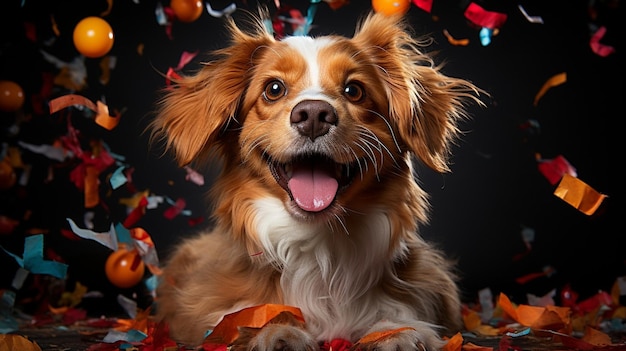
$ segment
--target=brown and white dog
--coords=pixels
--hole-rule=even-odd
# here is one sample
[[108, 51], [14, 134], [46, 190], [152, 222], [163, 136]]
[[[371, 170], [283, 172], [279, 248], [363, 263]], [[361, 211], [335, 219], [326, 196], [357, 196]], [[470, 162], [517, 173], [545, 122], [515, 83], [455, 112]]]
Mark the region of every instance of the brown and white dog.
[[224, 315], [248, 307], [271, 303], [300, 307], [305, 324], [271, 324], [250, 337], [237, 340], [239, 350], [317, 350], [322, 342], [340, 338], [354, 342], [368, 333], [407, 327], [384, 338], [359, 345], [361, 350], [433, 350], [442, 346], [441, 333], [455, 331], [461, 324], [459, 296], [452, 269], [445, 256], [417, 234], [418, 226], [428, 220], [428, 197], [416, 181], [412, 163], [415, 158], [437, 171], [446, 172], [451, 142], [460, 134], [458, 122], [466, 116], [466, 101], [478, 101], [479, 89], [469, 82], [444, 75], [431, 57], [421, 51], [425, 42], [415, 39], [403, 17], [370, 14], [361, 22], [352, 38], [337, 36], [291, 36], [277, 40], [258, 18], [252, 30], [244, 31], [230, 20], [231, 45], [216, 52], [217, 57], [192, 75], [182, 77], [166, 92], [151, 127], [155, 138], [164, 140], [182, 166], [192, 162], [207, 162], [207, 156], [215, 155], [221, 162], [222, 172], [212, 188], [215, 228], [180, 243], [167, 262], [157, 296], [158, 316], [169, 324], [172, 337], [181, 342], [198, 345]]

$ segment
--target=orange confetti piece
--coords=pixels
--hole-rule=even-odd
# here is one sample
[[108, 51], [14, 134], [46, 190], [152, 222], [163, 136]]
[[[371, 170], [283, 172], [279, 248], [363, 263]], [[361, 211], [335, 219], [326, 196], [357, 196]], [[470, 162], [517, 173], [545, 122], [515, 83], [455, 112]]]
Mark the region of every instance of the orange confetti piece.
[[85, 167], [84, 190], [84, 204], [85, 208], [92, 208], [96, 206], [100, 202], [99, 193], [99, 170], [94, 166], [89, 165]]
[[462, 39], [457, 39], [452, 36], [445, 28], [443, 31], [443, 33], [446, 37], [449, 43], [456, 46], [466, 46], [469, 44], [470, 40], [466, 38]]
[[230, 344], [239, 337], [239, 327], [257, 328], [261, 328], [274, 318], [284, 312], [290, 313], [298, 320], [304, 322], [300, 309], [296, 307], [276, 304], [267, 304], [243, 309], [237, 312], [225, 315], [220, 323], [214, 329], [207, 339], [211, 339], [211, 342], [217, 341], [220, 343]]
[[26, 351], [41, 351], [41, 349], [36, 342], [32, 342], [25, 337], [20, 335], [8, 334], [0, 334], [0, 351], [11, 351], [15, 350]]
[[482, 324], [480, 316], [476, 311], [469, 310], [463, 314], [463, 319], [464, 325], [466, 330], [471, 331], [475, 330], [477, 328]]
[[362, 337], [357, 343], [358, 344], [371, 343], [376, 342], [383, 339], [395, 334], [396, 334], [405, 330], [414, 330], [414, 328], [408, 327], [403, 327], [401, 328], [397, 328], [397, 329], [374, 332], [373, 332]]
[[567, 73], [563, 72], [553, 76], [546, 81], [536, 95], [534, 101], [534, 106], [537, 106], [538, 103], [541, 98], [545, 95], [548, 90], [552, 88], [562, 84], [566, 82], [567, 78], [566, 74]]
[[603, 346], [610, 345], [612, 342], [610, 336], [603, 332], [588, 326], [585, 329], [585, 333], [581, 339], [593, 345], [598, 346]]
[[598, 208], [607, 196], [598, 192], [594, 189], [579, 179], [568, 174], [564, 174], [562, 179], [554, 193], [556, 195], [580, 211], [588, 215], [592, 215]]
[[501, 334], [501, 330], [490, 325], [482, 324], [475, 329], [471, 332], [478, 334], [486, 336], [496, 336]]
[[570, 309], [566, 307], [558, 307], [552, 306], [542, 307], [527, 305], [520, 305], [515, 307], [506, 295], [501, 293], [499, 297], [498, 304], [507, 315], [517, 322], [524, 326], [536, 329], [558, 330], [570, 324], [569, 313], [570, 315]]
[[53, 33], [58, 37], [60, 36], [60, 32], [54, 16], [52, 14], [50, 17], [52, 28]]
[[446, 344], [442, 347], [441, 351], [460, 351], [462, 350], [463, 342], [463, 338], [462, 334], [459, 332], [449, 338]]
[[469, 342], [462, 346], [462, 350], [465, 351], [493, 351], [494, 349], [493, 347], [483, 346], [477, 345], [470, 342]]
[[80, 105], [88, 108], [96, 113], [95, 122], [106, 129], [111, 130], [116, 127], [119, 122], [120, 116], [118, 115], [114, 117], [110, 116], [109, 113], [108, 106], [99, 101], [95, 104], [90, 100], [82, 96], [74, 94], [69, 94], [54, 99], [49, 102], [50, 114], [57, 112], [62, 109], [75, 105]]

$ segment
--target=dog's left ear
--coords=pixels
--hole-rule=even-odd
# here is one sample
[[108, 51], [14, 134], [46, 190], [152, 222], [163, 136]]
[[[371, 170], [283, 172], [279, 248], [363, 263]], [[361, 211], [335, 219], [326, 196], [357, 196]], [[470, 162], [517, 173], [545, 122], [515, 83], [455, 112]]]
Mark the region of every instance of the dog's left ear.
[[419, 50], [429, 43], [415, 39], [405, 18], [401, 16], [376, 14], [369, 14], [358, 28], [352, 40], [364, 53], [372, 61], [372, 65], [379, 68], [379, 74], [384, 83], [389, 104], [389, 118], [402, 142], [402, 148], [413, 153], [424, 163], [436, 171], [443, 172], [449, 170], [447, 161], [451, 142], [459, 135], [458, 121], [466, 116], [465, 104], [469, 99], [482, 104], [476, 95], [482, 91], [467, 81], [443, 75], [431, 57]]
[[163, 97], [159, 102], [159, 108], [156, 117], [149, 126], [152, 139], [163, 139], [167, 150], [172, 149], [179, 164], [186, 165], [201, 155], [210, 153], [210, 150], [218, 150], [223, 146], [225, 130], [229, 123], [238, 123], [236, 119], [241, 97], [245, 94], [249, 80], [254, 52], [260, 47], [269, 45], [274, 39], [260, 18], [251, 21], [253, 28], [247, 33], [239, 29], [232, 18], [228, 22], [231, 44], [215, 53], [218, 58], [214, 61], [207, 63], [195, 74], [172, 80], [175, 84], [165, 90]]

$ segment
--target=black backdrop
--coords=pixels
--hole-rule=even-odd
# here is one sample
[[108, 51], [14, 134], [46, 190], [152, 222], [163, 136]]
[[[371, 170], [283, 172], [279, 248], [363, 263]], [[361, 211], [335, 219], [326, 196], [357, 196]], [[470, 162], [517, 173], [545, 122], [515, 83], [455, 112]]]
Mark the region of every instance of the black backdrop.
[[[441, 175], [420, 167], [421, 184], [431, 195], [433, 209], [431, 222], [421, 233], [458, 260], [465, 301], [475, 300], [478, 289], [487, 288], [510, 295], [518, 302], [524, 302], [526, 293], [541, 295], [570, 285], [584, 297], [601, 290], [609, 290], [616, 278], [626, 274], [626, 250], [623, 225], [624, 207], [623, 164], [624, 98], [623, 41], [624, 5], [619, 1], [476, 1], [486, 9], [508, 14], [507, 20], [489, 45], [481, 45], [477, 28], [462, 16], [470, 1], [435, 1], [430, 14], [413, 5], [408, 14], [417, 33], [433, 36], [432, 51], [437, 62], [446, 62], [444, 73], [468, 79], [490, 93], [486, 108], [470, 107], [473, 118], [462, 127], [467, 133], [454, 149], [451, 174]], [[144, 131], [165, 80], [160, 74], [177, 65], [182, 51], [201, 52], [184, 70], [195, 70], [207, 51], [221, 47], [225, 42], [223, 19], [212, 17], [206, 12], [194, 23], [173, 22], [171, 39], [155, 17], [155, 1], [116, 0], [106, 19], [115, 31], [115, 44], [109, 54], [117, 59], [108, 84], [100, 83], [100, 59], [86, 59], [87, 86], [77, 93], [94, 101], [104, 99], [110, 108], [124, 111], [119, 126], [108, 132], [74, 110], [71, 121], [85, 139], [101, 139], [133, 169], [133, 184], [138, 190], [175, 199], [184, 198], [191, 213], [169, 220], [162, 217], [166, 204], [150, 211], [136, 224], [148, 230], [163, 260], [174, 243], [208, 224], [189, 225], [189, 219], [207, 216], [203, 198], [215, 169], [206, 169], [206, 185], [199, 186], [185, 180], [185, 171], [176, 166], [169, 155], [162, 155], [160, 148], [151, 145]], [[11, 0], [2, 2], [0, 78], [19, 82], [28, 98], [21, 112], [1, 112], [2, 140], [13, 147], [20, 141], [36, 144], [49, 144], [66, 132], [65, 117], [35, 112], [30, 99], [42, 89], [42, 73], [58, 74], [59, 69], [43, 58], [40, 49], [68, 63], [78, 55], [70, 36], [75, 24], [85, 16], [98, 15], [107, 8], [107, 1], [52, 0], [22, 1]], [[60, 163], [22, 149], [24, 162], [33, 167], [29, 182], [1, 192], [0, 214], [21, 222], [12, 232], [0, 235], [0, 244], [10, 252], [21, 253], [24, 235], [40, 229], [46, 232], [46, 245], [69, 265], [68, 290], [78, 281], [110, 297], [119, 292], [103, 275], [104, 262], [110, 251], [95, 242], [69, 240], [61, 235], [61, 229], [68, 229], [67, 217], [81, 223], [84, 212], [82, 194], [68, 180], [72, 162]], [[552, 194], [555, 189], [537, 169], [536, 154], [548, 160], [562, 154], [576, 169], [579, 178], [608, 197], [594, 215], [586, 216]], [[369, 1], [354, 0], [335, 11], [323, 2], [318, 5], [311, 34], [334, 33], [352, 35], [357, 19], [372, 8]], [[123, 222], [127, 209], [117, 201], [133, 194], [128, 188], [108, 190], [104, 171], [100, 190], [104, 205], [96, 208], [95, 230], [106, 231], [111, 223]], [[615, 47], [617, 52], [602, 58], [589, 49], [590, 36], [600, 25], [608, 28], [602, 43]], [[567, 83], [549, 90], [535, 107], [532, 100], [547, 78], [566, 71]], [[8, 288], [17, 266], [12, 258], [0, 251], [1, 288]], [[521, 285], [515, 279], [547, 268], [554, 267], [554, 273]], [[517, 260], [513, 258], [526, 251], [521, 233], [524, 228], [532, 229], [536, 235], [527, 254]], [[452, 46], [441, 32], [446, 28], [454, 37], [471, 39], [468, 46]], [[521, 4], [529, 14], [542, 16], [545, 24], [529, 23], [523, 16], [517, 6]], [[306, 14], [308, 1], [283, 1], [283, 6], [294, 6]], [[35, 24], [37, 38], [34, 42], [26, 37], [24, 23]], [[56, 86], [50, 98], [72, 92]], [[209, 1], [214, 9], [222, 9], [231, 2]], [[10, 127], [27, 116], [16, 135]], [[253, 9], [253, 2], [237, 2], [238, 8]], [[32, 276], [19, 294], [28, 296]], [[523, 128], [531, 120], [538, 122], [539, 128]], [[52, 19], [59, 29], [59, 37], [52, 32]], [[139, 289], [128, 289], [120, 292], [131, 294]]]

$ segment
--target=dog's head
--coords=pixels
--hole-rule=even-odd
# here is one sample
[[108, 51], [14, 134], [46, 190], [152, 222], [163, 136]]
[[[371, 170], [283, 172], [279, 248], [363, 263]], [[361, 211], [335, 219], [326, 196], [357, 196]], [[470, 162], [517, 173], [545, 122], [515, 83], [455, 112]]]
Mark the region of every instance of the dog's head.
[[[450, 143], [459, 132], [457, 123], [464, 115], [464, 101], [475, 98], [476, 88], [469, 82], [443, 75], [430, 57], [420, 51], [423, 43], [413, 38], [403, 17], [372, 14], [363, 19], [352, 38], [333, 36], [318, 37], [294, 36], [276, 40], [259, 19], [253, 31], [244, 32], [230, 20], [231, 45], [217, 52], [218, 57], [195, 74], [181, 78], [162, 100], [159, 114], [152, 124], [155, 135], [163, 137], [168, 147], [173, 149], [180, 164], [187, 164], [212, 151], [221, 157], [231, 188], [220, 191], [250, 191], [281, 199], [290, 213], [297, 218], [309, 220], [339, 215], [349, 209], [355, 210], [382, 197], [391, 202], [398, 200], [391, 189], [402, 189], [411, 177], [410, 156], [414, 155], [436, 171], [446, 171]], [[238, 189], [247, 186], [256, 188]]]

